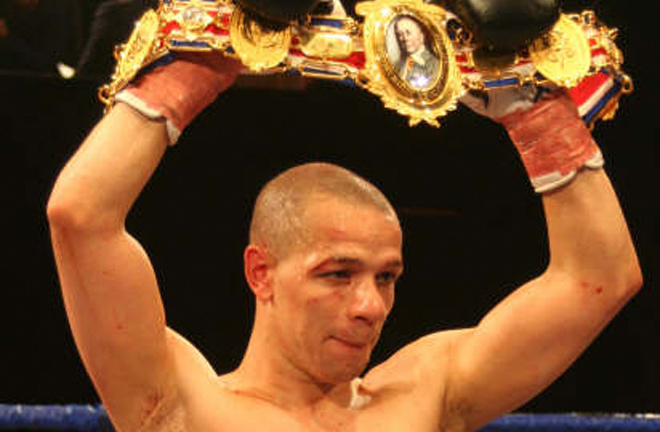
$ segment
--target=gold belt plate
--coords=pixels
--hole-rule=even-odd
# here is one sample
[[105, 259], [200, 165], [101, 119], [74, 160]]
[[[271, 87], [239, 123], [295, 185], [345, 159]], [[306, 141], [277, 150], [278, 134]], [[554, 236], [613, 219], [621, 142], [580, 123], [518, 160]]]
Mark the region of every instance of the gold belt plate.
[[530, 57], [538, 72], [557, 85], [570, 88], [576, 85], [589, 74], [591, 63], [591, 52], [588, 39], [581, 25], [576, 22], [566, 15], [562, 15], [552, 30], [532, 43], [529, 50]]

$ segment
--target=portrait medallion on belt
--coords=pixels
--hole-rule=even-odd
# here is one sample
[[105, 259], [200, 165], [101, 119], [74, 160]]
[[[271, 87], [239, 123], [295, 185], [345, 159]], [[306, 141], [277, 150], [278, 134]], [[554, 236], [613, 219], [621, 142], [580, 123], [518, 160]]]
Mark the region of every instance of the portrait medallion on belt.
[[363, 30], [364, 34], [365, 66], [364, 73], [369, 90], [381, 97], [386, 106], [410, 117], [411, 126], [423, 121], [438, 127], [438, 118], [456, 108], [458, 99], [463, 91], [460, 72], [456, 63], [453, 46], [445, 30], [445, 26], [448, 16], [445, 10], [437, 6], [425, 3], [421, 0], [378, 0], [360, 3], [356, 7], [357, 13], [365, 17]]

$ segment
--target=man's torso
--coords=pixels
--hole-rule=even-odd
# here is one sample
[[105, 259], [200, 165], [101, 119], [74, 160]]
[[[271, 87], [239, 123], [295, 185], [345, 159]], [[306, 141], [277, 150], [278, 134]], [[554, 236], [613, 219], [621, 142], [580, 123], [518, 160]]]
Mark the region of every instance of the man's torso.
[[[244, 432], [327, 432], [390, 432], [413, 431], [418, 432], [457, 431], [462, 429], [454, 417], [447, 413], [444, 401], [445, 385], [441, 382], [432, 387], [415, 385], [422, 379], [427, 379], [412, 368], [409, 354], [399, 353], [369, 372], [363, 381], [353, 381], [353, 390], [350, 402], [342, 404], [330, 398], [322, 399], [312, 406], [303, 408], [289, 407], [242, 385], [228, 385], [232, 374], [217, 376], [211, 367], [193, 347], [179, 337], [174, 347], [180, 385], [176, 403], [170, 404], [165, 403], [166, 410], [147, 420], [141, 432]], [[443, 362], [438, 358], [438, 368], [443, 368]]]

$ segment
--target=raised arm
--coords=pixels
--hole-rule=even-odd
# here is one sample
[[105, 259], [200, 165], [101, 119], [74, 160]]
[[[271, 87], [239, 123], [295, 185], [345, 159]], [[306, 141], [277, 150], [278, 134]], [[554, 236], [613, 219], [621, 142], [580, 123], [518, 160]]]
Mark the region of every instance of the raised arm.
[[454, 410], [467, 430], [473, 430], [488, 421], [520, 406], [547, 386], [567, 369], [570, 365], [641, 286], [641, 274], [633, 245], [618, 200], [603, 169], [599, 151], [566, 93], [558, 92], [526, 112], [517, 112], [501, 119], [519, 150], [537, 191], [541, 191], [547, 224], [551, 259], [544, 273], [517, 290], [489, 313], [475, 328], [467, 331], [457, 338], [450, 352], [447, 401], [449, 409]]
[[[118, 430], [137, 430], [157, 413], [163, 415], [176, 404], [177, 392], [163, 309], [154, 272], [144, 250], [125, 230], [125, 219], [132, 205], [157, 166], [173, 136], [173, 128], [180, 130], [219, 92], [230, 84], [238, 70], [233, 61], [214, 62], [213, 68], [196, 59], [178, 60], [145, 76], [122, 97], [147, 112], [151, 119], [121, 102], [98, 124], [59, 175], [48, 203], [48, 214], [54, 251], [67, 313], [76, 343], [85, 366], [92, 379]], [[184, 101], [184, 107], [175, 101]]]
[[542, 274], [516, 290], [495, 307], [473, 328], [431, 334], [405, 347], [388, 361], [389, 365], [376, 370], [364, 379], [366, 388], [375, 388], [390, 381], [413, 380], [408, 387], [417, 394], [409, 405], [418, 416], [423, 405], [432, 422], [441, 422], [437, 427], [446, 431], [473, 431], [488, 422], [521, 406], [549, 385], [569, 367], [640, 287], [642, 279], [635, 251], [617, 198], [604, 170], [601, 153], [581, 119], [573, 102], [566, 92], [559, 89], [536, 103], [535, 91], [518, 94], [490, 94], [490, 103], [485, 105], [479, 100], [464, 100], [474, 109], [504, 124], [521, 156], [535, 190], [541, 193], [549, 235], [550, 259], [548, 266]]

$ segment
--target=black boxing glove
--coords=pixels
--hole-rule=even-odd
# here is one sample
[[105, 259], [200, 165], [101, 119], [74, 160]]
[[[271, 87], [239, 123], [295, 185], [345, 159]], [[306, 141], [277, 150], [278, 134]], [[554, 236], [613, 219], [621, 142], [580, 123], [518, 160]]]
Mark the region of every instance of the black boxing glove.
[[319, 0], [235, 0], [244, 11], [256, 17], [261, 22], [272, 27], [283, 26], [308, 14], [315, 8]]
[[443, 5], [457, 15], [473, 35], [475, 43], [486, 50], [494, 52], [513, 52], [528, 45], [532, 41], [550, 30], [560, 17], [560, 0], [440, 0]]

